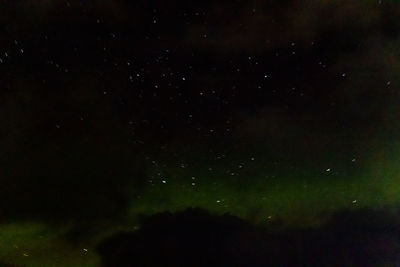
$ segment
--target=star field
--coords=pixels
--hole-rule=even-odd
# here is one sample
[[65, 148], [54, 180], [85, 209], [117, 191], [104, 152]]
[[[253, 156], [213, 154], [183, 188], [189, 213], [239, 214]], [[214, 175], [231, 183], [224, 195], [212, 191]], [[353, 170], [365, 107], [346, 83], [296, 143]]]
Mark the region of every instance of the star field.
[[0, 135], [0, 262], [22, 266], [99, 266], [99, 255], [93, 250], [103, 238], [122, 230], [138, 230], [142, 217], [166, 211], [180, 211], [197, 206], [214, 214], [229, 213], [255, 225], [280, 231], [311, 227], [320, 228], [336, 211], [364, 209], [396, 212], [400, 199], [399, 167], [400, 65], [400, 7], [398, 1], [323, 1], [317, 0], [295, 1], [203, 1], [194, 3], [186, 1], [58, 1], [0, 0]]

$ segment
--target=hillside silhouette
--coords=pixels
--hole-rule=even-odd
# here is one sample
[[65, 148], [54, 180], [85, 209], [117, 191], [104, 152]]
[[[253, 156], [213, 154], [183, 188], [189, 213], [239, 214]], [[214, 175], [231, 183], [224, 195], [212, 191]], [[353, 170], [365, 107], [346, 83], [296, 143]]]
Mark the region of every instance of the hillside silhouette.
[[174, 213], [167, 212], [154, 215], [145, 220], [139, 231], [120, 233], [103, 241], [98, 248], [104, 266], [383, 266], [394, 266], [400, 261], [400, 247], [398, 243], [399, 232], [398, 227], [398, 218], [384, 211], [363, 210], [355, 211], [343, 211], [336, 214], [321, 228], [306, 230], [296, 230], [278, 233], [268, 233], [266, 229], [258, 228], [232, 215], [217, 216], [200, 209], [189, 209], [182, 212]]

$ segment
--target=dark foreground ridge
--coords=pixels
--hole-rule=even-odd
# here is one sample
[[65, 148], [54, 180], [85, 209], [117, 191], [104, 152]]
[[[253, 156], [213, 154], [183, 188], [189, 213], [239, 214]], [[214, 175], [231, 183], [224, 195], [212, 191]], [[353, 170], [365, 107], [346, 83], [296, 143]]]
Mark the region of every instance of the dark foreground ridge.
[[98, 248], [104, 266], [253, 266], [396, 266], [400, 261], [400, 252], [398, 218], [383, 211], [362, 210], [356, 211], [343, 211], [334, 215], [328, 223], [319, 229], [307, 230], [299, 230], [276, 234], [269, 234], [259, 228], [255, 227], [236, 217], [229, 215], [217, 216], [200, 209], [189, 209], [183, 212], [173, 213], [166, 212], [154, 215], [144, 222], [141, 229], [135, 232], [120, 233], [103, 241]]

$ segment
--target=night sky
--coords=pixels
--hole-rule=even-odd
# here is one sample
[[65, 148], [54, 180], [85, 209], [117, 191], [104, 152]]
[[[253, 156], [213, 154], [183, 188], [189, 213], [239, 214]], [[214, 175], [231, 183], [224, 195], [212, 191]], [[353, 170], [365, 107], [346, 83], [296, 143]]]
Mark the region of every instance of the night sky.
[[216, 215], [228, 213], [256, 226], [282, 231], [290, 229], [319, 228], [335, 213], [345, 210], [376, 210], [398, 214], [400, 198], [400, 2], [388, 0], [269, 0], [235, 1], [77, 0], [62, 1], [40, 0], [0, 0], [0, 262], [22, 266], [98, 266], [100, 261], [95, 248], [101, 240], [118, 232], [139, 230], [141, 218], [165, 211], [176, 212], [195, 206]]

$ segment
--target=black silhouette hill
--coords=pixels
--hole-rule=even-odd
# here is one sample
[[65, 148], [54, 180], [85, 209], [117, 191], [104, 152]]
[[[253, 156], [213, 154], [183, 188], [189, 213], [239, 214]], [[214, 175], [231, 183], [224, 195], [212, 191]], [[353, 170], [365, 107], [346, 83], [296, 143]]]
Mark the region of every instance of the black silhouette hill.
[[384, 211], [361, 210], [357, 211], [343, 211], [335, 214], [327, 224], [320, 228], [309, 230], [296, 230], [280, 233], [268, 234], [265, 229], [258, 228], [236, 217], [229, 215], [216, 216], [200, 209], [189, 209], [182, 212], [172, 213], [167, 212], [154, 215], [145, 220], [141, 228], [135, 232], [120, 233], [103, 241], [98, 248], [104, 266], [246, 266], [384, 266], [396, 266], [400, 259], [400, 252], [398, 222], [398, 218]]

